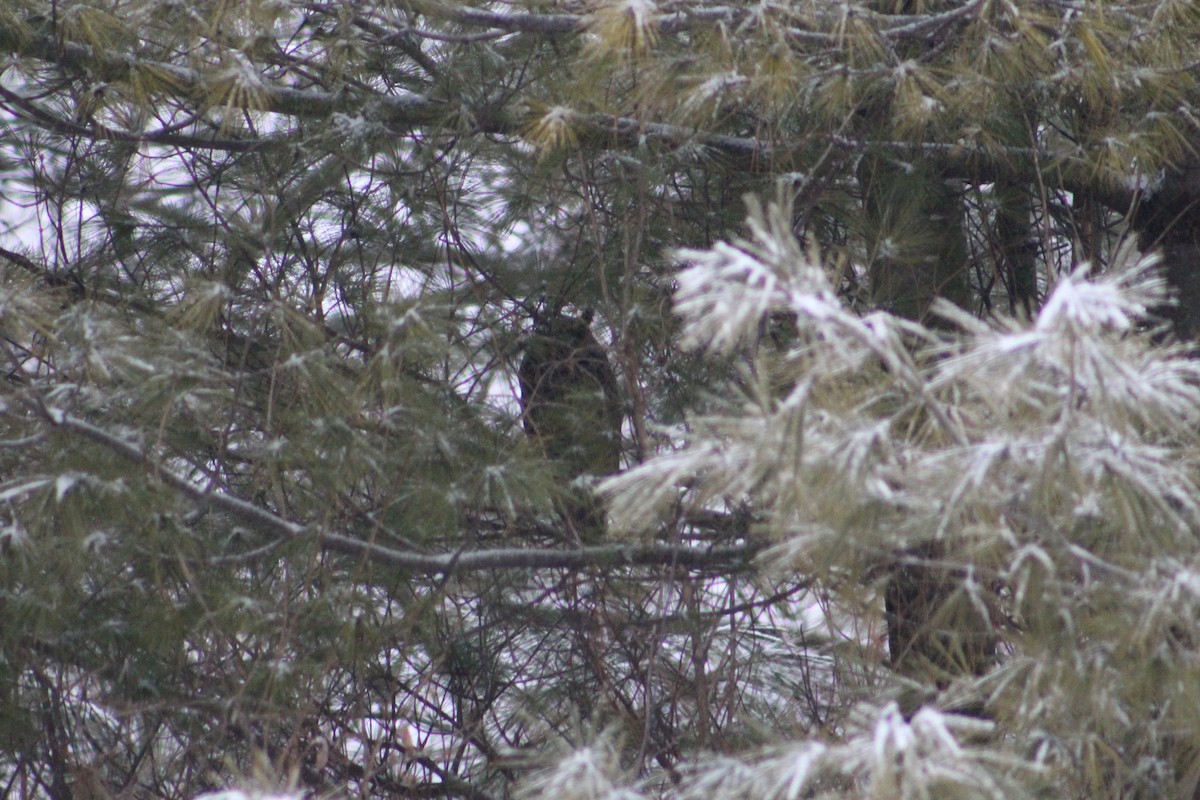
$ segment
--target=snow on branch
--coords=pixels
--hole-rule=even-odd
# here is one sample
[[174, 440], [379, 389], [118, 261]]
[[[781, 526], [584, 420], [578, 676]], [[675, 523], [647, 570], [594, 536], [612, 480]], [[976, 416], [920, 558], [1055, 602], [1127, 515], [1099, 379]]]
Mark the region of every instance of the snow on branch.
[[677, 277], [676, 311], [684, 322], [683, 345], [694, 348], [710, 348], [725, 354], [756, 333], [759, 325], [773, 311], [802, 310], [818, 322], [839, 315], [843, 310], [815, 253], [805, 251], [791, 233], [787, 205], [774, 205], [765, 211], [756, 199], [750, 198], [750, 238], [718, 243], [709, 250], [682, 249], [676, 252], [677, 259], [690, 265]]
[[1137, 257], [1126, 248], [1110, 271], [1093, 277], [1087, 264], [1060, 278], [1032, 326], [1020, 326], [1009, 320], [988, 326], [942, 301], [935, 307], [940, 314], [971, 334], [950, 346], [930, 381], [932, 386], [967, 385], [998, 414], [1048, 412], [1057, 418], [1076, 410], [1091, 412], [1109, 430], [1155, 430], [1175, 436], [1186, 435], [1200, 425], [1200, 364], [1178, 345], [1147, 346], [1153, 323], [1152, 312], [1170, 302], [1165, 281], [1158, 273], [1155, 255]]
[[1106, 558], [1109, 547], [1162, 548], [1200, 529], [1200, 489], [1192, 473], [1200, 419], [1200, 362], [1181, 346], [1159, 343], [1151, 314], [1170, 300], [1154, 259], [1125, 249], [1106, 273], [1093, 276], [1085, 266], [1060, 279], [1032, 325], [1012, 320], [984, 322], [943, 302], [936, 308], [954, 327], [935, 331], [880, 311], [860, 316], [838, 299], [817, 251], [795, 240], [786, 196], [767, 207], [751, 201], [747, 235], [705, 250], [682, 250], [676, 298], [684, 346], [742, 359], [752, 388], [739, 387], [726, 410], [690, 420], [688, 438], [679, 448], [606, 481], [617, 529], [652, 530], [657, 513], [668, 506], [699, 510], [717, 502], [752, 502], [782, 542], [773, 563], [798, 565], [819, 548], [824, 557], [847, 563], [857, 553], [883, 554], [931, 538], [962, 538], [1022, 548], [1012, 520], [1041, 520], [1016, 527], [1029, 534], [1070, 531], [1083, 520], [1102, 520], [1106, 534], [1093, 533], [1096, 557]]
[[840, 743], [828, 744], [816, 741], [802, 741], [783, 748], [765, 758], [752, 773], [753, 785], [745, 787], [747, 796], [787, 799], [815, 796], [868, 797], [911, 798], [947, 796], [989, 798], [1008, 798], [1021, 794], [1007, 775], [1018, 765], [985, 748], [967, 745], [964, 741], [989, 734], [991, 723], [926, 707], [907, 720], [893, 702], [878, 708], [864, 707], [856, 710], [854, 727]]
[[587, 746], [581, 747], [567, 753], [549, 768], [536, 772], [523, 784], [520, 796], [529, 800], [541, 799], [552, 800], [638, 800], [641, 795], [622, 784], [622, 778], [616, 750], [603, 741]]

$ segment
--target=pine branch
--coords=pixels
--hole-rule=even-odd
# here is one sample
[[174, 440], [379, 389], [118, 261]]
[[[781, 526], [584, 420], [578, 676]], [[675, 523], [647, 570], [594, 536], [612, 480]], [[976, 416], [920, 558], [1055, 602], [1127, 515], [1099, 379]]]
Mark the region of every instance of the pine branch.
[[[142, 59], [130, 54], [103, 52], [95, 48], [42, 35], [26, 37], [0, 29], [0, 48], [14, 57], [29, 57], [57, 64], [68, 69], [102, 77], [111, 82], [126, 80], [135, 73], [158, 79], [172, 94], [182, 97], [203, 97], [209, 93], [211, 80], [199, 71], [164, 62]], [[386, 123], [399, 126], [414, 126], [432, 122], [443, 108], [443, 104], [417, 94], [392, 95], [374, 94], [368, 97], [349, 91], [325, 91], [278, 86], [262, 80], [252, 96], [255, 110], [307, 117], [329, 116], [334, 113], [371, 115], [372, 111]]]
[[148, 469], [162, 483], [202, 506], [230, 514], [259, 529], [292, 541], [313, 533], [319, 540], [322, 550], [364, 558], [376, 563], [418, 574], [435, 575], [509, 569], [578, 569], [586, 567], [670, 566], [716, 569], [729, 573], [749, 570], [762, 545], [748, 544], [702, 548], [656, 544], [611, 544], [567, 550], [509, 548], [430, 554], [392, 548], [289, 520], [225, 491], [204, 488], [171, 470], [140, 447], [112, 433], [57, 408], [49, 407], [36, 398], [30, 404], [44, 420], [56, 428], [74, 433]]
[[[938, 159], [947, 175], [987, 182], [1003, 179], [1022, 181], [1038, 171], [1038, 163], [1053, 163], [1063, 189], [1085, 194], [1120, 214], [1130, 211], [1146, 191], [1117, 184], [1116, 178], [1098, 174], [1094, 165], [1084, 160], [1033, 148], [994, 146], [988, 152], [954, 143], [925, 142], [918, 144], [860, 139], [832, 133], [818, 135], [831, 145], [852, 154], [868, 148], [883, 148], [907, 155]], [[568, 120], [578, 139], [595, 140], [616, 147], [638, 147], [650, 143], [670, 147], [691, 146], [732, 157], [744, 168], [764, 173], [794, 162], [796, 154], [812, 143], [812, 139], [775, 141], [749, 136], [703, 133], [691, 127], [598, 113], [571, 113]], [[255, 110], [306, 118], [328, 117], [336, 113], [362, 116], [402, 132], [436, 123], [446, 104], [419, 94], [392, 95], [354, 91], [281, 88], [263, 79], [250, 99]], [[64, 67], [121, 81], [135, 71], [160, 78], [171, 93], [181, 98], [205, 96], [209, 80], [198, 71], [163, 62], [143, 60], [127, 54], [107, 54], [77, 43], [64, 43], [47, 36], [19, 37], [0, 29], [0, 49], [16, 57], [27, 56], [59, 64]], [[90, 124], [86, 126], [60, 118], [12, 90], [3, 90], [3, 97], [21, 116], [45, 129], [65, 135], [233, 151], [256, 150], [278, 142], [275, 137], [255, 139], [203, 138], [170, 130], [136, 133]], [[476, 133], [509, 136], [521, 135], [527, 120], [515, 119], [494, 106], [469, 109]], [[923, 31], [935, 21], [942, 25], [961, 18], [955, 11], [921, 23], [908, 18], [913, 30]], [[497, 26], [524, 24], [519, 19], [546, 15], [513, 15], [505, 22], [497, 21]], [[501, 18], [507, 15], [461, 10], [466, 17]], [[552, 27], [562, 22], [529, 22], [531, 31], [544, 24]], [[567, 15], [547, 15], [555, 21]]]
[[[577, 34], [587, 31], [590, 16], [578, 14], [501, 13], [473, 8], [439, 5], [423, 8], [426, 13], [459, 23], [508, 33]], [[939, 29], [961, 22], [975, 14], [985, 5], [984, 0], [972, 1], [939, 13], [915, 15], [871, 15], [881, 20], [897, 20], [892, 26], [877, 22], [881, 38], [897, 41], [927, 38]], [[760, 12], [750, 8], [736, 8], [723, 5], [709, 8], [692, 8], [661, 15], [657, 20], [661, 33], [671, 34], [689, 30], [706, 29], [717, 23], [733, 26], [755, 25], [754, 15]], [[810, 18], [817, 30], [789, 26], [784, 29], [792, 40], [830, 45], [838, 45], [842, 38], [834, 31], [842, 22], [840, 10], [814, 13]], [[856, 13], [869, 14], [864, 8]]]

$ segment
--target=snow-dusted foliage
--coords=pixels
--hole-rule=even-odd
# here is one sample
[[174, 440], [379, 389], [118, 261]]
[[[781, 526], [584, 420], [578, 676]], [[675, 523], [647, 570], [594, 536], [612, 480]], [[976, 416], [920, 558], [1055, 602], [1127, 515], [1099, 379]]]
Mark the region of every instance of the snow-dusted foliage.
[[608, 742], [600, 742], [573, 750], [557, 760], [553, 767], [537, 773], [523, 788], [523, 796], [530, 799], [539, 798], [562, 800], [637, 800], [641, 795], [624, 785], [617, 751]]
[[[997, 754], [965, 742], [971, 737], [989, 734], [989, 724], [925, 707], [906, 720], [895, 704], [858, 709], [845, 736], [832, 742], [810, 741], [783, 746], [766, 754], [741, 778], [723, 775], [719, 761], [698, 770], [683, 796], [697, 798], [728, 795], [712, 784], [716, 780], [733, 785], [742, 782], [741, 796], [793, 800], [821, 793], [852, 797], [901, 799], [949, 796], [992, 798], [1008, 798], [1020, 795], [1019, 785], [1003, 776]], [[1023, 766], [1010, 760], [1002, 766], [1019, 771]]]
[[[838, 741], [810, 740], [771, 747], [755, 758], [712, 757], [697, 762], [679, 779], [675, 794], [683, 800], [709, 800], [728, 797], [791, 800], [812, 797], [887, 798], [897, 800], [938, 797], [991, 798], [1001, 799], [1021, 796], [1021, 784], [1011, 776], [1037, 772], [1037, 768], [970, 742], [991, 735], [992, 724], [925, 707], [907, 720], [893, 702], [880, 707], [864, 706], [854, 710], [846, 732]], [[635, 800], [648, 796], [623, 782], [611, 750], [586, 746], [559, 760], [554, 766], [535, 775], [525, 786], [528, 797], [578, 798], [582, 800]]]
[[273, 793], [250, 790], [231, 789], [213, 793], [208, 793], [198, 796], [195, 800], [298, 800], [299, 796], [297, 793]]
[[[1159, 343], [1151, 313], [1169, 301], [1152, 259], [1126, 250], [1106, 274], [1091, 275], [1085, 265], [1059, 278], [1041, 311], [1029, 325], [1001, 319], [986, 324], [946, 304], [936, 307], [943, 325], [928, 328], [878, 312], [862, 317], [838, 301], [818, 253], [801, 247], [790, 232], [790, 207], [752, 208], [749, 238], [678, 253], [684, 265], [676, 297], [685, 342], [692, 348], [746, 357], [739, 402], [692, 422], [682, 446], [608, 481], [616, 524], [631, 532], [654, 529], [654, 510], [681, 503], [692, 509], [750, 501], [763, 515], [749, 534], [773, 538], [763, 567], [805, 574], [849, 614], [873, 613], [868, 597], [887, 580], [889, 562], [938, 549], [938, 568], [953, 578], [953, 591], [990, 623], [998, 644], [986, 668], [923, 685], [923, 706], [907, 719], [885, 704], [870, 734], [854, 734], [852, 723], [760, 762], [744, 780], [726, 780], [719, 764], [697, 768], [696, 796], [833, 796], [860, 797], [1013, 796], [1013, 787], [1056, 787], [1059, 796], [1090, 796], [1099, 790], [1151, 796], [1191, 779], [1200, 753], [1198, 584], [1200, 364], [1181, 347]], [[952, 730], [958, 716], [931, 709], [964, 707], [963, 698], [996, 728], [975, 738], [982, 755], [960, 745]]]
[[[0, 788], [19, 797], [187, 800], [229, 786], [216, 800], [267, 800], [249, 788], [310, 798], [589, 798], [1200, 797], [1200, 558], [1197, 549], [1198, 367], [1170, 341], [1200, 342], [1200, 203], [1198, 5], [1192, 2], [906, 2], [304, 2], [300, 0], [0, 0]], [[1178, 303], [1170, 306], [1154, 266], [1119, 242], [1155, 243]], [[738, 197], [764, 195], [775, 180], [790, 199], [754, 206], [747, 225]], [[588, 493], [600, 485], [612, 502], [608, 517]]]

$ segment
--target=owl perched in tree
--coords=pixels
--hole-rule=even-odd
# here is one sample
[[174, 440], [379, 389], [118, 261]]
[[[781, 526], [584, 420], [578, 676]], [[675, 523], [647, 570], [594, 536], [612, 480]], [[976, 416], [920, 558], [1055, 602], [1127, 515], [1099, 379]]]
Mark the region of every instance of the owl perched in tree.
[[[525, 344], [525, 354], [518, 373], [524, 427], [527, 434], [541, 446], [547, 456], [563, 466], [565, 474], [572, 480], [583, 475], [602, 476], [615, 473], [620, 467], [622, 412], [615, 375], [603, 347], [595, 339], [590, 328], [592, 315], [589, 310], [580, 317], [571, 317], [559, 312], [537, 319], [534, 329]], [[589, 493], [587, 498], [580, 497], [566, 512], [580, 539], [593, 538], [603, 533], [602, 516]]]

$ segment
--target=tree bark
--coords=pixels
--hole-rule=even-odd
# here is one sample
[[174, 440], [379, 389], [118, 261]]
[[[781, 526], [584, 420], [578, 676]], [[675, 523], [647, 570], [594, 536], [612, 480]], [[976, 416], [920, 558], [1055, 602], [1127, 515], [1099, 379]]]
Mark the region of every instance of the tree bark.
[[914, 159], [910, 164], [893, 155], [867, 154], [860, 163], [859, 170], [866, 224], [865, 237], [868, 248], [869, 275], [875, 304], [900, 316], [928, 323], [928, 311], [935, 297], [942, 297], [968, 309], [972, 300], [967, 263], [967, 244], [963, 229], [961, 199], [953, 181], [926, 160]]
[[1139, 249], [1145, 252], [1158, 250], [1165, 277], [1175, 293], [1176, 302], [1159, 310], [1160, 315], [1170, 322], [1175, 335], [1179, 340], [1194, 341], [1200, 333], [1200, 159], [1167, 171], [1157, 186], [1143, 191], [1130, 216], [1131, 225], [1138, 234]]
[[[871, 285], [875, 304], [903, 317], [934, 325], [928, 311], [937, 296], [968, 308], [972, 300], [961, 198], [950, 180], [927, 161], [908, 164], [887, 156], [867, 155], [859, 165], [859, 179], [862, 187]], [[940, 541], [921, 542], [895, 554], [884, 593], [891, 665], [900, 673], [943, 688], [956, 675], [983, 673], [995, 651], [995, 637], [990, 625], [960, 591], [960, 583], [942, 562], [944, 547]]]
[[943, 687], [957, 676], [982, 674], [992, 662], [996, 651], [996, 638], [990, 619], [981, 614], [978, 607], [962, 588], [961, 582], [943, 562], [944, 548], [941, 542], [930, 542], [904, 550], [893, 564], [885, 590], [885, 610], [892, 667], [902, 674]]

